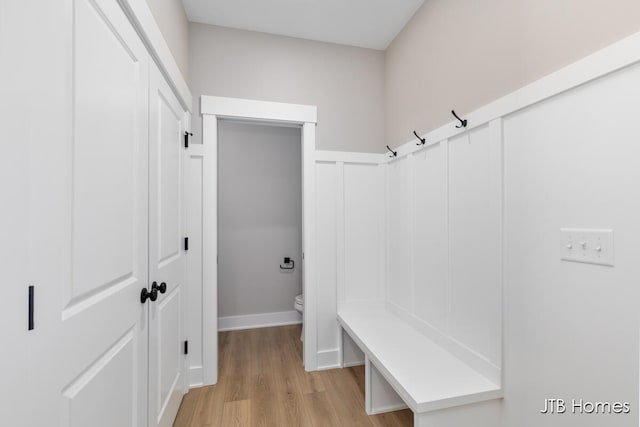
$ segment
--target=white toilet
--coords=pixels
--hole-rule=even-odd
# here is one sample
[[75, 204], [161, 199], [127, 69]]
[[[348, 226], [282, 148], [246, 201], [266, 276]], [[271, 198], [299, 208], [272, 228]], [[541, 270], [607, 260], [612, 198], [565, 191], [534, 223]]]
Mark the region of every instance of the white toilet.
[[[294, 305], [294, 307], [296, 311], [298, 311], [302, 316], [303, 314], [304, 302], [302, 294], [295, 296]], [[303, 325], [300, 339], [303, 341], [304, 331], [304, 316], [303, 318]]]

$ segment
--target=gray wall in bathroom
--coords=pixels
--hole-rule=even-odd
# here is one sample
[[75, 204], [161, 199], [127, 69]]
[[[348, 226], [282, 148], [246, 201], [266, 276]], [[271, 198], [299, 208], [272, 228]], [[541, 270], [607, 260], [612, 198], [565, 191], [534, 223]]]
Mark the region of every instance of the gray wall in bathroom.
[[[301, 132], [299, 128], [270, 126], [220, 120], [219, 132], [219, 317], [288, 311], [293, 310], [294, 297], [302, 291], [301, 261]], [[295, 270], [283, 271], [278, 267], [286, 255], [295, 260]]]

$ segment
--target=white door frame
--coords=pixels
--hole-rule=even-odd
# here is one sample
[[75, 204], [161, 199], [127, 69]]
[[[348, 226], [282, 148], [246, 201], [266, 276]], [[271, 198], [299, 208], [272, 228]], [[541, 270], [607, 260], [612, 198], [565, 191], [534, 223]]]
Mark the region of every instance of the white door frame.
[[217, 190], [218, 182], [218, 138], [217, 123], [219, 118], [227, 118], [253, 121], [300, 125], [302, 129], [302, 151], [303, 225], [302, 229], [304, 317], [304, 349], [303, 354], [305, 369], [309, 371], [317, 370], [316, 288], [314, 279], [315, 257], [315, 158], [315, 130], [317, 122], [317, 106], [312, 106], [210, 96], [202, 96], [200, 105], [203, 123], [202, 136], [204, 158], [203, 167], [203, 284], [202, 318], [203, 322], [203, 385], [211, 385], [217, 383], [218, 371], [218, 341], [217, 296], [218, 292], [217, 273], [218, 233], [217, 225], [218, 199]]

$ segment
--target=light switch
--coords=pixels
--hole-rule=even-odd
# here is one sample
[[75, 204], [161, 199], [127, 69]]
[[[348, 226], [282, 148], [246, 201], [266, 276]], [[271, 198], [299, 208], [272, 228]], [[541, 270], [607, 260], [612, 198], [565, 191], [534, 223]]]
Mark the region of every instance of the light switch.
[[614, 266], [613, 230], [609, 229], [577, 229], [561, 228], [561, 259], [567, 261], [579, 262], [611, 266]]

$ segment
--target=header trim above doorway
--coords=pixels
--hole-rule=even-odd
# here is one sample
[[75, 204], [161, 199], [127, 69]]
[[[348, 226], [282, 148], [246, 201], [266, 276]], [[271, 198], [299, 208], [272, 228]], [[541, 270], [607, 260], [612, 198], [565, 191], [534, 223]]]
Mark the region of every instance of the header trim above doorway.
[[220, 118], [235, 118], [252, 119], [266, 121], [275, 121], [289, 123], [317, 123], [317, 107], [308, 105], [292, 104], [264, 101], [222, 97], [212, 96], [201, 96], [200, 114], [205, 115], [214, 115]]

